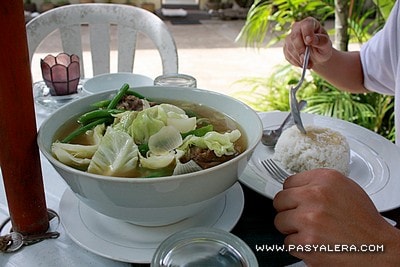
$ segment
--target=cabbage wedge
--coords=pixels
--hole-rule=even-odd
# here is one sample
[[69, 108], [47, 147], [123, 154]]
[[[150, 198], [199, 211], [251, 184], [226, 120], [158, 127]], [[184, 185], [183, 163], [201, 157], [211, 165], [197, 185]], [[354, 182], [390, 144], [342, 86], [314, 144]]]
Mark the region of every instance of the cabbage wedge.
[[96, 151], [88, 167], [88, 172], [98, 174], [109, 176], [117, 176], [122, 177], [129, 176], [129, 173], [135, 169], [137, 165], [139, 151], [131, 136], [125, 132], [116, 130], [109, 126]]
[[191, 160], [185, 163], [181, 163], [178, 159], [177, 161], [177, 164], [175, 168], [174, 167], [173, 175], [176, 175], [190, 173], [202, 170], [202, 169], [195, 161]]
[[206, 149], [207, 148], [214, 151], [215, 154], [219, 157], [226, 155], [232, 155], [236, 153], [234, 145], [234, 142], [238, 140], [242, 136], [239, 130], [236, 129], [232, 131], [224, 133], [219, 133], [215, 131], [207, 132], [203, 137], [199, 137], [192, 135], [187, 136], [184, 140], [182, 145], [179, 149], [187, 151], [191, 145]]
[[160, 155], [166, 154], [175, 149], [181, 145], [182, 145], [182, 137], [179, 131], [175, 128], [171, 126], [165, 126], [162, 128], [155, 134], [150, 137], [148, 142], [149, 152], [153, 154]]
[[97, 150], [98, 146], [102, 139], [105, 128], [105, 124], [101, 124], [96, 126], [93, 130], [87, 131], [85, 134], [88, 145], [73, 144], [68, 143], [54, 142], [52, 145], [52, 152], [59, 161], [71, 167], [86, 171], [90, 163], [91, 159]]
[[[181, 133], [196, 129], [196, 118], [189, 118], [186, 114], [184, 110], [176, 106], [169, 104], [161, 104], [145, 109], [137, 113], [136, 115], [124, 120], [121, 117], [121, 122], [125, 122], [123, 127], [134, 139], [135, 143], [140, 144], [146, 144], [151, 136], [159, 131], [163, 126], [173, 126]], [[121, 127], [116, 125], [114, 126], [119, 128]], [[130, 120], [130, 125], [127, 124]]]
[[166, 167], [171, 164], [174, 160], [175, 159], [175, 155], [174, 151], [172, 151], [167, 154], [161, 155], [148, 154], [150, 155], [148, 157], [144, 157], [139, 154], [140, 156], [140, 161], [141, 167], [147, 168], [150, 169], [160, 169]]
[[171, 126], [164, 126], [160, 131], [150, 137], [148, 144], [149, 150], [146, 155], [146, 157], [140, 156], [140, 162], [141, 166], [146, 168], [153, 169], [158, 169], [166, 167], [172, 163], [177, 157], [179, 158], [183, 155], [182, 151], [178, 153], [175, 149], [181, 145], [183, 141], [181, 135], [177, 129]]

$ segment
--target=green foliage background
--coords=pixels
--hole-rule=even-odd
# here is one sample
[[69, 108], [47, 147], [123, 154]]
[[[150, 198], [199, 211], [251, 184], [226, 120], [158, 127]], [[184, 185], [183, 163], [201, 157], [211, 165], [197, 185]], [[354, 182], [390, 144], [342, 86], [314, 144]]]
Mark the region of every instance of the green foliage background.
[[[335, 117], [355, 123], [371, 130], [394, 142], [394, 100], [392, 96], [387, 96], [375, 93], [363, 94], [352, 94], [340, 91], [317, 75], [312, 72], [307, 77], [302, 87], [298, 92], [298, 98], [307, 100], [308, 104], [304, 110], [305, 112]], [[317, 17], [322, 23], [328, 19], [334, 19], [334, 0], [314, 0], [310, 1], [296, 0], [256, 0], [250, 10], [245, 25], [237, 39], [245, 42], [247, 46], [259, 47], [272, 45], [285, 38], [290, 27], [293, 22], [309, 16]], [[270, 77], [251, 77], [238, 81], [246, 90], [235, 93], [234, 97], [238, 98], [258, 111], [289, 110], [289, 89], [291, 84], [296, 84], [300, 77], [300, 69], [290, 65], [276, 66], [276, 71]], [[390, 12], [395, 0], [375, 0], [375, 8], [366, 8], [362, 0], [354, 3], [348, 19], [349, 27], [348, 31], [351, 41], [362, 43], [369, 39], [372, 35], [382, 27]], [[270, 37], [270, 41], [266, 42], [266, 36]]]

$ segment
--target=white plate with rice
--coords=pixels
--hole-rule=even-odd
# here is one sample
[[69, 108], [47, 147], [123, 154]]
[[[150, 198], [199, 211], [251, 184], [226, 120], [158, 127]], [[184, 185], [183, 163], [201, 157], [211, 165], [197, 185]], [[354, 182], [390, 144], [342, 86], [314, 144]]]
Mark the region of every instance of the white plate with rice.
[[[345, 136], [350, 147], [350, 168], [348, 176], [358, 183], [369, 195], [377, 208], [381, 212], [393, 209], [400, 206], [400, 198], [397, 193], [400, 192], [400, 177], [395, 177], [395, 173], [400, 173], [400, 165], [398, 161], [400, 158], [400, 148], [381, 136], [365, 128], [349, 122], [329, 117], [310, 114], [306, 113], [302, 113], [303, 124], [316, 126], [330, 128], [339, 132]], [[244, 172], [238, 179], [244, 184], [259, 193], [267, 197], [272, 199], [278, 191], [282, 190], [282, 185], [272, 179], [264, 169], [260, 161], [274, 156], [274, 149], [265, 146], [260, 143], [256, 148]], [[264, 129], [273, 129], [278, 127], [287, 115], [287, 112], [268, 112], [259, 114], [263, 123]]]

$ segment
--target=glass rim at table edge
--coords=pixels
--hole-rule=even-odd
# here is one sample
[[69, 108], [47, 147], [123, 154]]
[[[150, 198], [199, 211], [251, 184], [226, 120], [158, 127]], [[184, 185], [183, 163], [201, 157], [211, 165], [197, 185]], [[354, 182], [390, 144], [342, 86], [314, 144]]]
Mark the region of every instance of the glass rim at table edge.
[[[255, 166], [251, 166], [251, 157], [247, 166], [243, 173], [238, 180], [248, 187], [260, 194], [273, 200], [275, 194], [282, 189], [282, 185], [279, 184], [271, 178], [267, 176], [267, 178], [261, 177], [255, 169], [254, 171]], [[385, 138], [359, 125], [339, 119], [326, 116], [311, 114], [302, 112], [302, 116], [304, 116], [306, 122], [310, 120], [317, 124], [323, 122], [337, 122], [334, 127], [343, 127], [338, 131], [346, 133], [346, 126], [355, 129], [359, 129], [358, 135], [367, 135], [367, 137], [376, 137], [380, 143], [382, 142], [394, 151], [400, 156], [400, 149], [395, 145]], [[389, 177], [387, 182], [380, 191], [370, 196], [370, 197], [377, 207], [380, 212], [391, 210], [400, 207], [400, 197], [395, 198], [394, 194], [397, 189], [400, 189], [400, 179], [397, 183], [398, 179], [394, 179], [390, 174], [395, 173], [389, 169]], [[279, 126], [279, 124], [284, 118], [287, 112], [275, 111], [271, 111], [267, 112], [258, 112], [259, 115], [264, 125], [266, 120], [270, 116], [274, 116], [276, 120], [276, 123], [265, 126], [264, 129]], [[396, 167], [391, 157], [386, 156], [384, 159], [387, 165]], [[392, 192], [392, 198], [389, 204], [383, 198], [388, 192]], [[388, 158], [390, 162], [386, 162], [386, 158]], [[269, 186], [268, 190], [264, 187]], [[380, 155], [383, 153], [376, 152]]]

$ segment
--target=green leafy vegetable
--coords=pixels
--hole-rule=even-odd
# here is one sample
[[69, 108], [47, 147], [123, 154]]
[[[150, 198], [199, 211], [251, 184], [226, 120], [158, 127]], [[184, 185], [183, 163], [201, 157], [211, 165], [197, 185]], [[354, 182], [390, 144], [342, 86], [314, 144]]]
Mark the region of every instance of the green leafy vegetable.
[[146, 144], [142, 144], [138, 145], [138, 147], [139, 151], [142, 156], [146, 156], [147, 152], [149, 151], [149, 147], [147, 143]]
[[86, 171], [94, 154], [97, 150], [99, 144], [103, 136], [105, 125], [101, 124], [95, 127], [92, 131], [87, 131], [85, 134], [87, 135], [88, 145], [74, 144], [55, 142], [52, 145], [52, 151], [56, 158], [60, 161], [69, 166], [82, 170]]
[[177, 129], [171, 126], [165, 126], [158, 131], [158, 132], [151, 136], [150, 137], [148, 143], [149, 151], [154, 154], [159, 155], [163, 155], [168, 153], [178, 147], [182, 144], [182, 137]]
[[[178, 107], [168, 104], [161, 104], [143, 110], [135, 114], [135, 118], [131, 120], [131, 124], [129, 127], [126, 123], [123, 128], [126, 128], [128, 133], [132, 136], [137, 144], [142, 144], [147, 143], [150, 136], [156, 133], [163, 127], [169, 125], [169, 122], [176, 125], [181, 123], [177, 122], [177, 120], [182, 120], [183, 124], [187, 123], [195, 127], [195, 121], [187, 121], [188, 117], [183, 110]], [[115, 127], [121, 127], [116, 125], [115, 125]], [[181, 126], [185, 128], [188, 126]], [[126, 113], [124, 116], [128, 116]]]
[[219, 133], [214, 131], [206, 133], [203, 137], [199, 137], [192, 135], [187, 137], [184, 141], [183, 145], [178, 149], [186, 150], [192, 145], [202, 148], [207, 148], [214, 151], [215, 154], [219, 157], [226, 155], [232, 155], [236, 152], [234, 146], [234, 142], [238, 140], [241, 135], [240, 131], [236, 129], [230, 132], [224, 133]]
[[88, 168], [88, 172], [93, 173], [112, 176], [124, 176], [136, 168], [138, 159], [138, 147], [127, 133], [116, 130], [109, 126], [104, 136], [101, 141], [97, 150], [93, 156]]
[[175, 154], [173, 150], [167, 154], [159, 155], [153, 155], [146, 157], [139, 155], [140, 157], [140, 163], [142, 167], [150, 169], [161, 169], [168, 166], [169, 165], [173, 162], [175, 158]]

